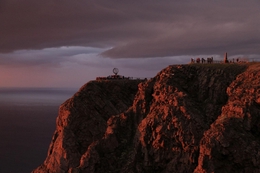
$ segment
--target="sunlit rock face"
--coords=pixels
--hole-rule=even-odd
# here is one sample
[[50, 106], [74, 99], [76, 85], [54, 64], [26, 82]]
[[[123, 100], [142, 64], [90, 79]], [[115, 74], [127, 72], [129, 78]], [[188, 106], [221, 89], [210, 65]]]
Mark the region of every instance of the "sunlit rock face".
[[190, 65], [170, 66], [161, 71], [153, 78], [147, 81], [118, 80], [114, 81], [93, 81], [86, 84], [70, 99], [61, 105], [57, 119], [57, 127], [52, 140], [46, 160], [42, 165], [32, 172], [36, 173], [87, 173], [118, 172], [131, 173], [154, 172], [163, 173], [178, 172], [182, 173], [191, 172], [260, 172], [259, 130], [260, 124], [260, 79], [259, 64], [248, 65], [230, 64], [220, 64], [202, 65], [194, 64]]
[[74, 96], [62, 104], [59, 109], [59, 114], [56, 121], [56, 131], [55, 131], [49, 148], [48, 155], [43, 165], [42, 165], [33, 172], [54, 172], [52, 173], [66, 172], [79, 166], [81, 157], [86, 153], [89, 146], [97, 141], [101, 140], [107, 128], [107, 121], [112, 115], [116, 115], [127, 110], [131, 105], [138, 88], [137, 88], [139, 81], [117, 80], [119, 81], [92, 81], [83, 86]]

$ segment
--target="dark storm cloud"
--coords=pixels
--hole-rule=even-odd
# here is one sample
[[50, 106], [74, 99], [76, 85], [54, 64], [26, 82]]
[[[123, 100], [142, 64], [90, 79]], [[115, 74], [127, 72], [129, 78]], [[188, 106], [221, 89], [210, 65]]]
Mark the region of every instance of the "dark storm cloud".
[[182, 55], [217, 54], [223, 54], [223, 52], [228, 51], [230, 55], [243, 54], [260, 54], [260, 1], [254, 0], [244, 1], [240, 0], [218, 1], [209, 1], [204, 0], [194, 1], [190, 0], [184, 1], [160, 0], [162, 1], [150, 0], [135, 0], [131, 1], [127, 0], [79, 0], [75, 1], [67, 0], [55, 0], [51, 1], [41, 0], [28, 0], [24, 1], [18, 0], [1, 0], [0, 5], [0, 50], [2, 53], [25, 49], [40, 49], [65, 46], [79, 46], [107, 48], [112, 48], [103, 52], [102, 55], [114, 58], [160, 57]]

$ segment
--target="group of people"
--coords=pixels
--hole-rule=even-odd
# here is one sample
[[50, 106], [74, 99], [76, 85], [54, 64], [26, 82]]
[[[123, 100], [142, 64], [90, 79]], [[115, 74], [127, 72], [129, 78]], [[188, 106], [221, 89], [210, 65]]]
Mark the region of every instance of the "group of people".
[[191, 63], [196, 63], [194, 62], [199, 63], [203, 63], [201, 64], [206, 63], [213, 63], [213, 57], [211, 57], [206, 59], [202, 58], [197, 58], [196, 60], [192, 58], [191, 59]]
[[[191, 63], [202, 63], [202, 64], [206, 63], [210, 64], [213, 63], [213, 57], [211, 57], [206, 59], [202, 58], [197, 58], [195, 59], [191, 58]], [[239, 58], [234, 59], [234, 57], [232, 60], [225, 59], [225, 60], [221, 62], [223, 63], [240, 63], [249, 62], [247, 61], [243, 60], [245, 61], [239, 59]], [[220, 63], [220, 61], [215, 61], [215, 63]]]
[[241, 60], [238, 58], [234, 59], [234, 58], [231, 60], [226, 59], [225, 58], [224, 63], [236, 63], [234, 62], [239, 63], [245, 63], [249, 61]]

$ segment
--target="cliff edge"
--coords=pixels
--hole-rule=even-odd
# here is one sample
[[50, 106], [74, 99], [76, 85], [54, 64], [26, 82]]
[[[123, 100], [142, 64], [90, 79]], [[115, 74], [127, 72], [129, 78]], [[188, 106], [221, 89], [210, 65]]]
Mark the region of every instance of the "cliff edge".
[[83, 86], [75, 95], [60, 106], [59, 113], [56, 123], [57, 127], [50, 145], [47, 157], [43, 164], [33, 171], [33, 173], [78, 173], [125, 172], [130, 173], [153, 172], [163, 173], [174, 172], [184, 173], [189, 172], [199, 173], [204, 172], [242, 172], [260, 172], [260, 145], [259, 141], [260, 123], [260, 71], [260, 64], [199, 64], [170, 66], [164, 69], [153, 78], [143, 82], [131, 80], [99, 81], [92, 81]]

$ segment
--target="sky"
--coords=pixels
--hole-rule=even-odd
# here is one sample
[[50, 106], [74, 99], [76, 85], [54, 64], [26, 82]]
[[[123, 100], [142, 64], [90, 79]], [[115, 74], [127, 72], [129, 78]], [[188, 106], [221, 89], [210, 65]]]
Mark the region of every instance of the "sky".
[[112, 74], [112, 68], [118, 68], [120, 75], [136, 77], [153, 77], [161, 70], [169, 65], [176, 64], [188, 64], [191, 58], [202, 57], [213, 57], [218, 60], [222, 60], [226, 51], [229, 58], [246, 57], [251, 60], [260, 61], [260, 0], [220, 0], [216, 1], [202, 0], [186, 0], [182, 1], [176, 0], [81, 0], [74, 1], [68, 0], [0, 0], [0, 87], [71, 87], [78, 88], [90, 80], [94, 80], [98, 76], [107, 76]]

